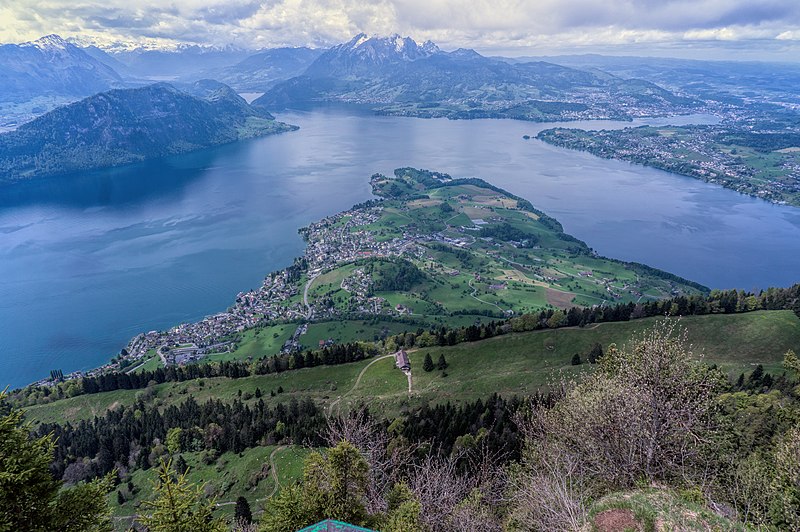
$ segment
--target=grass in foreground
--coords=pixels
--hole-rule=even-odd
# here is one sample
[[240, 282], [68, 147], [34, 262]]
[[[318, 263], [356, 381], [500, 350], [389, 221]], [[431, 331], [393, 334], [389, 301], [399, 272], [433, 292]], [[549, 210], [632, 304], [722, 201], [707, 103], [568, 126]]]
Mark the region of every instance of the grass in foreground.
[[[375, 362], [364, 374], [358, 386], [354, 386], [359, 374], [372, 360], [336, 366], [325, 366], [238, 379], [215, 378], [157, 385], [151, 390], [124, 390], [76, 397], [26, 409], [28, 418], [36, 421], [61, 422], [87, 419], [120, 405], [131, 405], [138, 394], [152, 393], [151, 400], [163, 406], [181, 402], [191, 395], [199, 402], [215, 397], [230, 402], [241, 393], [254, 395], [259, 387], [267, 404], [308, 397], [326, 407], [341, 397], [338, 408], [364, 401], [381, 411], [394, 412], [405, 403], [427, 401], [464, 401], [484, 398], [492, 393], [524, 395], [533, 393], [564, 373], [568, 374], [589, 369], [589, 364], [571, 365], [572, 356], [577, 353], [585, 360], [594, 343], [600, 343], [605, 350], [612, 343], [624, 345], [659, 317], [627, 322], [598, 324], [583, 328], [568, 328], [511, 334], [473, 343], [465, 343], [450, 347], [433, 347], [416, 350], [410, 354], [413, 377], [413, 395], [409, 399], [406, 379], [389, 358]], [[759, 363], [770, 373], [781, 374], [783, 356], [788, 349], [800, 350], [800, 319], [790, 311], [759, 311], [745, 314], [696, 316], [681, 318], [694, 353], [710, 364], [717, 364], [734, 379], [741, 373], [749, 373]], [[449, 365], [445, 375], [439, 371], [427, 373], [422, 370], [422, 361], [428, 352], [435, 362], [440, 354], [444, 354]], [[285, 392], [272, 397], [270, 391], [277, 391], [280, 386]]]

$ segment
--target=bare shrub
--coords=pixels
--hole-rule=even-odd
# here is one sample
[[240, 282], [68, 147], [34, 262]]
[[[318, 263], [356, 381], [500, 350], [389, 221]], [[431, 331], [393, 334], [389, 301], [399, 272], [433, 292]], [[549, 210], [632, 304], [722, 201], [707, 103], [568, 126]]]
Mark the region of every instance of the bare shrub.
[[343, 441], [348, 441], [360, 451], [368, 463], [370, 479], [368, 483], [366, 497], [366, 506], [369, 513], [385, 512], [387, 508], [385, 497], [394, 484], [400, 481], [405, 467], [411, 460], [416, 446], [390, 446], [391, 435], [371, 417], [365, 406], [344, 415], [329, 417], [323, 438], [327, 445], [333, 447]]
[[678, 331], [675, 320], [665, 319], [643, 333], [628, 349], [620, 350], [613, 345], [600, 360], [597, 371], [578, 382], [563, 384], [564, 397], [548, 410], [534, 408], [532, 414], [518, 421], [527, 439], [523, 462], [511, 481], [512, 520], [519, 528], [539, 530], [575, 530], [583, 518], [586, 502], [592, 495], [615, 489], [630, 487], [641, 481], [703, 482], [710, 468], [711, 447], [716, 428], [715, 398], [724, 382], [724, 375], [693, 360], [684, 332]]

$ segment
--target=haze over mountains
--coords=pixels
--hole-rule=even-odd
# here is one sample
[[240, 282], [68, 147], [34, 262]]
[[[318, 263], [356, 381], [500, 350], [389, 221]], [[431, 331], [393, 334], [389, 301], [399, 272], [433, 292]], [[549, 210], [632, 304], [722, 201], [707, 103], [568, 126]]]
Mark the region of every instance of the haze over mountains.
[[653, 83], [609, 74], [593, 69], [581, 70], [540, 61], [515, 63], [488, 58], [465, 48], [446, 53], [430, 41], [418, 43], [408, 36], [372, 37], [360, 33], [351, 40], [325, 51], [306, 48], [279, 48], [252, 53], [238, 49], [208, 49], [190, 45], [173, 50], [105, 50], [92, 46], [81, 48], [52, 35], [31, 43], [3, 46], [0, 50], [0, 73], [4, 73], [3, 94], [20, 102], [45, 94], [74, 99], [112, 88], [139, 86], [154, 81], [192, 82], [204, 78], [220, 80], [240, 92], [268, 92], [255, 104], [266, 109], [297, 106], [329, 101], [367, 104], [382, 113], [458, 118], [507, 117], [534, 120], [590, 118], [629, 118], [632, 114], [689, 108], [694, 102], [677, 96]]
[[48, 35], [35, 41], [18, 45], [8, 44], [0, 46], [0, 93], [2, 101], [25, 101], [38, 96], [61, 96], [78, 97], [87, 96], [101, 91], [123, 86], [122, 77], [111, 67], [99, 61], [78, 47], [65, 41], [56, 35]]
[[[515, 60], [485, 57], [470, 49], [444, 51], [431, 41], [419, 43], [408, 36], [371, 37], [363, 33], [325, 51], [306, 48], [279, 48], [253, 53], [236, 48], [213, 49], [187, 45], [173, 50], [105, 50], [92, 46], [81, 48], [52, 34], [33, 42], [0, 47], [0, 106], [5, 124], [21, 124], [58, 105], [113, 89], [141, 87], [165, 78], [175, 87], [157, 86], [145, 91], [116, 91], [57, 112], [0, 141], [3, 180], [54, 174], [56, 166], [65, 171], [115, 165], [198, 148], [272, 131], [272, 126], [249, 129], [253, 118], [269, 120], [271, 111], [330, 103], [359, 104], [379, 114], [460, 119], [479, 118], [509, 118], [533, 121], [596, 119], [630, 120], [638, 117], [688, 113], [700, 110], [714, 94], [717, 102], [740, 104], [757, 93], [727, 88], [725, 78], [735, 67], [720, 65], [717, 75], [700, 79], [695, 63], [675, 60], [662, 60], [663, 72], [640, 58], [605, 58], [593, 56], [554, 59], [564, 64], [525, 58]], [[45, 146], [36, 136], [53, 134], [46, 127], [69, 132], [103, 123], [107, 135], [90, 144], [89, 154], [78, 157], [74, 140], [64, 136]], [[763, 101], [781, 100], [797, 77], [793, 72], [776, 77], [751, 66], [752, 80], [780, 79]], [[187, 121], [187, 133], [155, 120], [144, 125], [136, 112], [140, 108], [147, 117], [160, 113]], [[158, 146], [125, 140], [125, 135], [146, 134], [159, 139]], [[235, 93], [265, 93], [249, 105]], [[156, 97], [151, 106], [140, 100], [144, 93]], [[214, 104], [205, 121], [198, 109]], [[200, 103], [185, 99], [200, 96]]]

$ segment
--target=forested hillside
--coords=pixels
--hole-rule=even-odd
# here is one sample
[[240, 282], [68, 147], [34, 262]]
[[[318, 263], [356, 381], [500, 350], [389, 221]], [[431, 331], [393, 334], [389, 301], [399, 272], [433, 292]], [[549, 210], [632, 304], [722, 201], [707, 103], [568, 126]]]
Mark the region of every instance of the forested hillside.
[[276, 121], [269, 113], [252, 108], [228, 87], [215, 82], [200, 82], [189, 88], [196, 96], [179, 90], [167, 84], [157, 84], [135, 89], [123, 89], [104, 92], [52, 111], [21, 126], [17, 130], [0, 135], [0, 183], [133, 163], [147, 159], [167, 156], [243, 139], [291, 130], [296, 128]]

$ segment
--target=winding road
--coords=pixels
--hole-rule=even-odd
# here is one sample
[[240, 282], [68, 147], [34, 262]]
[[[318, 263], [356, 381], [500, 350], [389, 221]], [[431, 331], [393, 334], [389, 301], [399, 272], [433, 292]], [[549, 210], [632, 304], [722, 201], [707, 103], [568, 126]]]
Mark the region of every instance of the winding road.
[[495, 303], [494, 303], [483, 300], [479, 298], [474, 294], [476, 294], [478, 290], [472, 285], [472, 281], [471, 278], [468, 282], [468, 286], [474, 291], [469, 295], [473, 298], [482, 303], [494, 306], [500, 310], [505, 313], [507, 311]]

